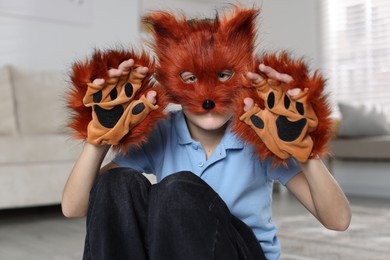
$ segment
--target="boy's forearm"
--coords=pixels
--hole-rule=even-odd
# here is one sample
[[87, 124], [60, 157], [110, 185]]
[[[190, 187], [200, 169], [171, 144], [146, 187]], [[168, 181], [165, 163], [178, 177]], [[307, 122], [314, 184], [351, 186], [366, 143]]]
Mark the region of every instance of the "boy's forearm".
[[109, 145], [94, 145], [86, 142], [81, 153], [79, 158], [73, 168], [65, 186], [62, 199], [62, 210], [64, 215], [68, 217], [81, 217], [86, 215], [88, 206], [89, 197], [89, 193], [99, 172], [102, 162], [110, 147]]
[[349, 225], [351, 217], [351, 212], [349, 203], [343, 192], [336, 181], [321, 160], [317, 159], [311, 159], [304, 163], [300, 163], [301, 168], [307, 180], [317, 215], [317, 218], [321, 221], [323, 225], [330, 229], [339, 230], [345, 230]]

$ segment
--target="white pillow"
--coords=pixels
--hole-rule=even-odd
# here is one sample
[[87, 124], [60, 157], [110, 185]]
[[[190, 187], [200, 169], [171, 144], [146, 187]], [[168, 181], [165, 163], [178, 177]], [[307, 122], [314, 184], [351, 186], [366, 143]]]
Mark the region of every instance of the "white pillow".
[[11, 84], [9, 72], [9, 67], [2, 67], [0, 70], [0, 135], [16, 135], [17, 132], [16, 121], [14, 106], [14, 97]]
[[15, 92], [17, 103], [17, 116], [21, 134], [58, 134], [66, 132], [66, 122], [69, 116], [64, 100], [67, 91], [66, 74], [58, 71], [40, 71], [26, 70], [11, 68], [11, 72], [13, 83], [15, 87]]
[[338, 104], [342, 118], [340, 127], [339, 132], [339, 136], [349, 137], [370, 136], [375, 136], [386, 135], [390, 134], [390, 129], [386, 114], [377, 106], [369, 104], [357, 104], [342, 103], [342, 102]]

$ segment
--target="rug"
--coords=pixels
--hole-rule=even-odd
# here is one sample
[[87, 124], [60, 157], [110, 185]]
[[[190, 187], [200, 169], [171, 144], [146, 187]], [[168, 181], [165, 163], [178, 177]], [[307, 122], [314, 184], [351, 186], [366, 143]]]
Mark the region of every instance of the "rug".
[[347, 231], [341, 232], [328, 230], [321, 225], [312, 215], [308, 214], [282, 218], [275, 221], [279, 228], [278, 236], [282, 245], [282, 254], [281, 259], [288, 260], [310, 260], [314, 259], [337, 260], [390, 260], [390, 210], [385, 210], [371, 209], [359, 207], [352, 207], [353, 214], [351, 224]]

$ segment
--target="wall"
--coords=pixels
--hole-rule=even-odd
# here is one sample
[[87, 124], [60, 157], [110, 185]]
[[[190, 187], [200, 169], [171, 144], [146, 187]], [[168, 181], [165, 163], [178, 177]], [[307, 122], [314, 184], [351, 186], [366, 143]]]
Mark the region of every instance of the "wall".
[[[128, 44], [132, 42], [138, 43], [139, 37], [139, 5], [137, 0], [116, 0], [112, 1], [98, 0], [91, 1], [92, 7], [91, 21], [87, 24], [67, 22], [52, 19], [31, 17], [20, 15], [13, 15], [5, 13], [0, 9], [0, 66], [7, 64], [11, 64], [19, 67], [31, 69], [67, 69], [74, 59], [83, 57], [91, 52], [94, 47], [104, 48], [112, 46], [115, 43]], [[10, 4], [14, 2], [13, 0], [6, 0], [1, 3]]]
[[[320, 66], [319, 17], [319, 0], [251, 0], [241, 0], [240, 2], [248, 6], [253, 6], [260, 7], [262, 10], [259, 20], [258, 47], [259, 51], [276, 51], [286, 49], [298, 57], [304, 56], [314, 68]], [[226, 3], [237, 3], [237, 1], [221, 0], [156, 0], [142, 0], [141, 5], [142, 12], [159, 9], [170, 10], [182, 10], [190, 16], [204, 16], [209, 17], [214, 15], [214, 10], [226, 6]]]
[[262, 13], [260, 20], [260, 41], [261, 47], [268, 51], [272, 51], [286, 49], [298, 57], [304, 56], [306, 60], [310, 63], [313, 68], [320, 67], [320, 60], [321, 52], [319, 38], [320, 37], [319, 0], [296, 0], [292, 1], [286, 0], [263, 0]]
[[[24, 68], [45, 69], [67, 69], [75, 58], [81, 58], [90, 53], [94, 47], [104, 48], [111, 47], [116, 43], [127, 44], [131, 43], [139, 46], [140, 35], [139, 31], [140, 25], [140, 13], [153, 9], [182, 9], [191, 15], [212, 16], [216, 7], [220, 7], [227, 3], [237, 3], [237, 1], [221, 0], [117, 0], [111, 1], [97, 0], [92, 1], [93, 7], [91, 24], [81, 24], [6, 14], [0, 10], [0, 65], [11, 64]], [[262, 7], [263, 11], [259, 19], [260, 27], [259, 37], [260, 51], [271, 50], [289, 49], [299, 56], [305, 55], [313, 65], [317, 67], [319, 63], [318, 20], [318, 0], [271, 0], [255, 1], [241, 0], [240, 2], [249, 6], [253, 5]], [[11, 0], [4, 0], [1, 4], [15, 3]]]

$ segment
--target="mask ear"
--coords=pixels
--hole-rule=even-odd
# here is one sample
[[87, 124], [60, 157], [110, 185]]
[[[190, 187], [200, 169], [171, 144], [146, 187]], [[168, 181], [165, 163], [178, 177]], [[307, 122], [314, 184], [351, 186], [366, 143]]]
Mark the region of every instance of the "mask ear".
[[254, 49], [254, 43], [256, 35], [256, 19], [259, 14], [260, 10], [258, 9], [241, 9], [237, 7], [233, 13], [227, 17], [224, 17], [221, 22], [221, 28], [228, 36], [229, 41], [242, 47]]
[[178, 21], [176, 16], [168, 12], [156, 11], [157, 12], [152, 12], [143, 17], [143, 21], [145, 25], [151, 29], [153, 37], [158, 44], [165, 41], [174, 40], [178, 40], [183, 31], [183, 21]]

